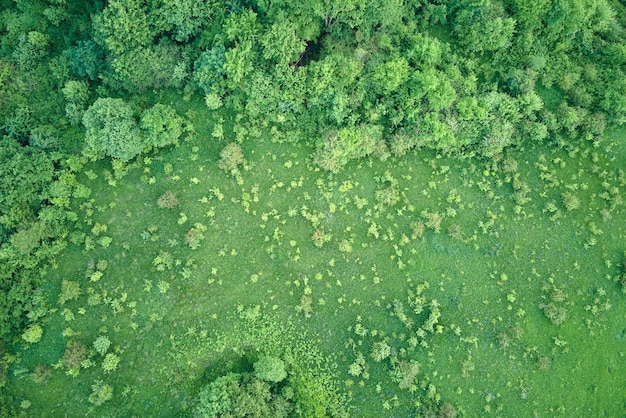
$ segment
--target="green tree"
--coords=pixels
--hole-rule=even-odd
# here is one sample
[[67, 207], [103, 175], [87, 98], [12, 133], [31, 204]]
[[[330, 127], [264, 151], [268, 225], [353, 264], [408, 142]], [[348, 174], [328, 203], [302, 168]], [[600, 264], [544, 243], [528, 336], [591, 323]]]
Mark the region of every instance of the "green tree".
[[109, 156], [125, 162], [132, 159], [142, 151], [143, 143], [140, 132], [134, 117], [133, 112], [129, 105], [121, 99], [111, 98], [99, 98], [94, 103], [85, 113], [83, 117], [83, 123], [86, 129], [85, 140], [85, 152], [89, 155], [98, 157]]
[[170, 106], [161, 104], [157, 104], [141, 113], [140, 126], [143, 136], [144, 148], [149, 149], [158, 148], [173, 144], [177, 144], [180, 137], [183, 131], [183, 118], [177, 115], [176, 111]]
[[225, 20], [223, 29], [229, 41], [234, 43], [249, 42], [253, 45], [255, 45], [263, 29], [257, 19], [257, 15], [252, 9], [245, 9], [238, 13], [231, 13]]
[[25, 71], [32, 70], [48, 53], [48, 48], [50, 40], [48, 35], [37, 31], [32, 31], [28, 33], [24, 33], [21, 35], [19, 44], [13, 53], [13, 57], [21, 71]]
[[326, 135], [320, 145], [316, 150], [314, 157], [314, 162], [324, 169], [335, 172], [339, 171], [348, 161], [352, 159], [361, 158], [374, 152], [377, 144], [382, 139], [382, 129], [378, 126], [363, 125], [359, 127], [349, 127], [343, 128], [337, 131], [332, 131]]
[[252, 42], [248, 40], [242, 42], [225, 52], [225, 60], [223, 68], [226, 74], [229, 87], [233, 88], [237, 88], [244, 79], [253, 69], [253, 64], [256, 58], [256, 54], [252, 47]]
[[110, 63], [112, 71], [105, 72], [102, 77], [105, 82], [115, 88], [122, 88], [130, 92], [143, 91], [149, 88], [158, 88], [169, 87], [178, 83], [181, 75], [177, 75], [179, 64], [182, 60], [180, 48], [168, 39], [162, 39], [158, 44], [145, 47], [139, 47], [110, 57]]
[[7, 237], [7, 231], [27, 222], [34, 221], [54, 175], [54, 169], [53, 162], [46, 153], [31, 147], [23, 147], [16, 141], [5, 136], [0, 139], [0, 189], [3, 193], [0, 193], [0, 241]]
[[93, 81], [97, 80], [105, 65], [104, 58], [104, 53], [101, 47], [92, 40], [87, 40], [85, 41], [79, 41], [76, 45], [71, 47], [64, 51], [65, 56], [69, 59], [71, 72], [78, 77], [87, 77]]
[[293, 409], [291, 397], [286, 391], [279, 388], [248, 373], [239, 374], [235, 373], [230, 373], [218, 378], [204, 387], [199, 393], [194, 415], [202, 417], [224, 417], [228, 416], [239, 417], [288, 417]]
[[143, 0], [110, 0], [104, 10], [93, 17], [94, 39], [100, 44], [107, 48], [109, 52], [115, 55], [121, 55], [132, 50], [149, 45], [152, 41], [154, 36], [146, 4]]
[[294, 23], [287, 20], [280, 20], [273, 24], [263, 35], [261, 41], [263, 48], [263, 57], [268, 60], [276, 62], [279, 64], [288, 64], [297, 61], [299, 57], [305, 50], [305, 42], [297, 37], [296, 32], [296, 27]]
[[178, 42], [187, 42], [193, 37], [197, 36], [200, 32], [203, 26], [207, 24], [221, 5], [215, 0], [160, 0], [158, 9], [152, 11], [153, 14], [157, 14], [163, 25], [160, 30], [164, 32], [172, 32], [172, 38]]
[[43, 332], [43, 330], [41, 326], [37, 324], [33, 324], [23, 333], [22, 338], [28, 343], [32, 344], [37, 342], [41, 339]]
[[81, 122], [89, 95], [87, 82], [72, 80], [68, 80], [62, 90], [66, 101], [66, 115], [72, 125], [77, 125]]
[[202, 53], [194, 65], [193, 79], [204, 92], [206, 95], [214, 92], [219, 92], [223, 89], [222, 85], [226, 74], [224, 70], [225, 56], [226, 49], [221, 45], [216, 45], [208, 51]]
[[410, 70], [408, 63], [403, 57], [398, 57], [388, 61], [383, 64], [376, 67], [372, 75], [372, 81], [380, 93], [387, 95], [397, 90], [409, 78]]

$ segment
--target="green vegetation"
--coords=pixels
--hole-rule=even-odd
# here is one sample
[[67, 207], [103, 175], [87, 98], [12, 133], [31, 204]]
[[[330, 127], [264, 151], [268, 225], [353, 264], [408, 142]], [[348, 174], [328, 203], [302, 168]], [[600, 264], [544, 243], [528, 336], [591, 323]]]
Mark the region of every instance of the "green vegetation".
[[117, 0], [86, 2], [71, 0], [0, 0], [0, 416], [188, 416], [255, 417], [442, 416], [624, 416], [626, 401], [626, 227], [623, 195], [626, 187], [626, 8], [618, 0], [525, 1], [513, 0], [395, 1]]

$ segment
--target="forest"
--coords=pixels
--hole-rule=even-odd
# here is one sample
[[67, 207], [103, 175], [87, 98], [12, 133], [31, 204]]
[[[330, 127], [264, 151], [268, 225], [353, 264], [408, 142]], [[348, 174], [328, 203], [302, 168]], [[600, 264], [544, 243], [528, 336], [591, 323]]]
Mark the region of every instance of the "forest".
[[626, 147], [626, 1], [615, 0], [0, 0], [0, 417], [100, 416], [105, 417], [623, 417], [626, 411]]

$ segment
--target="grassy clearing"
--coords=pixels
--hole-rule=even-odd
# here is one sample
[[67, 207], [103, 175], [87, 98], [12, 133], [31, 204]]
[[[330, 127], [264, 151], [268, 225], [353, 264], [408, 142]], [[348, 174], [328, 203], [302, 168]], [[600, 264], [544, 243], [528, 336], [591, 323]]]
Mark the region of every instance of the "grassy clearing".
[[[626, 302], [616, 279], [624, 255], [623, 154], [616, 145], [607, 153], [583, 144], [569, 150], [513, 150], [491, 168], [423, 152], [381, 162], [363, 161], [350, 164], [337, 176], [316, 170], [305, 147], [272, 142], [269, 136], [243, 144], [246, 163], [237, 178], [217, 168], [218, 152], [229, 140], [217, 141], [210, 136], [216, 119], [197, 103], [191, 103], [197, 135], [177, 147], [138, 160], [117, 180], [108, 161], [89, 165], [78, 180], [93, 190], [90, 199], [75, 203], [79, 219], [75, 241], [48, 274], [58, 287], [49, 291], [51, 304], [56, 306], [40, 342], [23, 350], [21, 368], [13, 371], [10, 389], [19, 399], [31, 401], [26, 415], [43, 416], [97, 414], [107, 416], [174, 416], [186, 411], [200, 386], [229, 368], [246, 367], [237, 360], [247, 351], [244, 341], [262, 341], [270, 346], [303, 341], [328, 356], [327, 368], [352, 399], [352, 416], [409, 416], [448, 401], [466, 415], [619, 416], [625, 409]], [[102, 371], [102, 357], [90, 353], [93, 364], [72, 377], [60, 363], [67, 341], [76, 340], [90, 346], [99, 335], [107, 336], [120, 364], [111, 372]], [[389, 357], [377, 362], [371, 357], [376, 343], [384, 342], [399, 359], [420, 363], [411, 390], [401, 390], [391, 377]], [[94, 408], [87, 400], [95, 379], [113, 386], [113, 401]], [[79, 283], [81, 295], [60, 305], [56, 303], [63, 279]], [[257, 304], [272, 325], [257, 333], [241, 316], [254, 315]], [[442, 312], [431, 332], [411, 341], [433, 310], [433, 300]], [[33, 388], [30, 375], [39, 363], [51, 367], [50, 380]], [[158, 208], [157, 201], [168, 189], [174, 192], [180, 204], [172, 209]], [[426, 309], [416, 315], [407, 297], [420, 286]], [[202, 233], [195, 250], [185, 241], [192, 229]], [[361, 354], [365, 360], [358, 372], [349, 368]], [[549, 322], [549, 313], [566, 318], [559, 326]], [[401, 302], [407, 315], [403, 322], [397, 301]], [[615, 131], [607, 142], [625, 134]]]

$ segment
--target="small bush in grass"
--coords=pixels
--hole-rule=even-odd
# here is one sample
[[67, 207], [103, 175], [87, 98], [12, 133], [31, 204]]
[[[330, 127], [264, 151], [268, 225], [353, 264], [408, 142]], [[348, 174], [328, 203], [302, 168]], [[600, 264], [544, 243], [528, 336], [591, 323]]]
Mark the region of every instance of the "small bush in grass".
[[38, 364], [34, 369], [30, 376], [32, 381], [37, 384], [45, 384], [49, 380], [51, 373], [51, 368], [44, 364]]
[[111, 343], [108, 337], [104, 336], [100, 336], [94, 341], [93, 345], [94, 349], [103, 357], [106, 353], [111, 344]]
[[567, 310], [563, 307], [557, 306], [553, 303], [548, 303], [550, 304], [540, 306], [543, 311], [544, 315], [555, 325], [560, 326], [567, 318]]
[[113, 388], [109, 385], [100, 380], [96, 380], [92, 386], [92, 392], [88, 397], [89, 402], [97, 406], [101, 405], [105, 402], [111, 399], [113, 394]]
[[168, 189], [164, 194], [159, 197], [157, 201], [157, 207], [164, 209], [173, 209], [179, 205], [179, 201], [175, 193]]
[[561, 197], [562, 197], [563, 204], [568, 211], [572, 211], [577, 209], [579, 208], [581, 203], [580, 202], [579, 198], [573, 193], [569, 192], [564, 192]]
[[372, 349], [371, 355], [375, 362], [380, 362], [382, 361], [391, 355], [391, 348], [385, 341], [374, 342]]
[[64, 305], [67, 301], [71, 300], [76, 299], [80, 296], [82, 292], [79, 283], [75, 281], [62, 280], [62, 284], [61, 291], [58, 302], [60, 305]]
[[112, 353], [107, 353], [103, 361], [102, 366], [103, 370], [108, 373], [109, 372], [116, 370], [120, 360], [118, 356], [117, 355]]
[[447, 402], [446, 402], [442, 404], [437, 413], [437, 417], [440, 418], [455, 418], [457, 415], [457, 411], [455, 407], [451, 404]]
[[62, 364], [69, 370], [79, 370], [83, 361], [87, 359], [87, 349], [84, 344], [78, 341], [70, 341], [67, 345], [65, 351], [61, 360]]
[[230, 143], [224, 147], [220, 153], [220, 159], [218, 163], [218, 167], [230, 173], [236, 172], [238, 169], [238, 167], [244, 163], [243, 151], [240, 145], [236, 143]]

